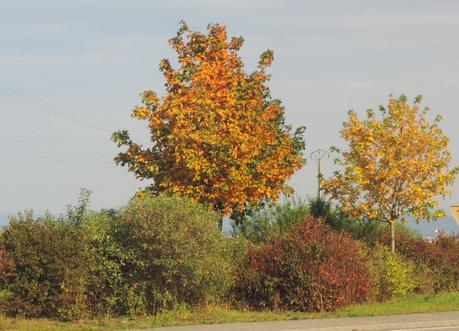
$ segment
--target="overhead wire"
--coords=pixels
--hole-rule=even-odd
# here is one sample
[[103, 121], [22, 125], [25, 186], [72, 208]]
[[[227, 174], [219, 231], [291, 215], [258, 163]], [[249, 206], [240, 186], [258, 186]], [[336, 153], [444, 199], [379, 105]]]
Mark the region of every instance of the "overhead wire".
[[31, 134], [47, 140], [59, 145], [69, 147], [75, 151], [82, 151], [89, 154], [94, 155], [100, 156], [100, 153], [94, 150], [72, 143], [64, 141], [61, 139], [41, 133], [41, 132], [30, 129], [23, 127], [7, 122], [3, 120], [0, 124], [1, 125], [17, 130]]
[[74, 167], [87, 171], [98, 173], [98, 172], [90, 168], [87, 168], [78, 164], [71, 162], [68, 161], [51, 158], [49, 156], [45, 156], [35, 152], [22, 148], [23, 147], [13, 146], [9, 145], [2, 142], [0, 145], [1, 145], [8, 148], [13, 149], [17, 151], [21, 151], [25, 153], [30, 156], [31, 155], [37, 158], [42, 159], [47, 161], [51, 161], [55, 163], [58, 163], [71, 166]]
[[[85, 126], [97, 131], [112, 134], [113, 130], [105, 127], [96, 122], [83, 119], [81, 115], [69, 111], [63, 112], [61, 107], [56, 106], [40, 98], [15, 91], [9, 88], [4, 87], [0, 87], [0, 97], [2, 97], [22, 105], [31, 110], [44, 112], [58, 117], [65, 120]], [[134, 139], [145, 145], [150, 144], [140, 139]]]
[[41, 103], [29, 99], [34, 98], [29, 96], [20, 94], [4, 88], [0, 88], [0, 96], [7, 98], [16, 102], [31, 109], [40, 111], [48, 113], [66, 120], [78, 123], [99, 131], [111, 134], [111, 130], [105, 128], [88, 120], [82, 119], [70, 113], [66, 113], [52, 109], [55, 108], [48, 105], [39, 104]]
[[[102, 178], [105, 178], [106, 172], [99, 169], [92, 168], [86, 167], [78, 163], [66, 160], [62, 160], [47, 156], [39, 153], [33, 152], [24, 148], [16, 146], [9, 145], [4, 143], [5, 142], [0, 142], [0, 145], [11, 149], [17, 151], [21, 151], [27, 154], [28, 157], [32, 156], [41, 160], [41, 161], [45, 161], [50, 162], [56, 164], [60, 164], [68, 166], [89, 172], [97, 175]], [[9, 159], [7, 160], [0, 160], [0, 162], [4, 162], [20, 164], [27, 164], [27, 160]], [[132, 178], [124, 177], [124, 176], [119, 178], [127, 182], [132, 183]], [[108, 163], [114, 166], [113, 162]], [[36, 160], [33, 161], [35, 164]], [[85, 164], [90, 164], [86, 162]], [[95, 165], [94, 163], [90, 165]]]
[[[42, 99], [25, 94], [17, 92], [8, 88], [0, 87], [0, 96], [25, 107], [24, 109], [42, 112], [64, 119], [73, 123], [77, 123], [97, 131], [112, 134], [113, 131], [94, 122], [80, 117], [81, 116], [71, 112], [62, 112], [61, 108], [59, 108], [48, 103]], [[96, 171], [94, 169], [85, 167], [78, 163], [70, 161], [58, 159], [39, 154], [17, 146], [5, 145], [2, 141], [0, 144], [9, 148], [21, 151], [45, 161], [67, 165], [98, 174], [102, 174], [102, 172]], [[56, 138], [28, 128], [20, 127], [11, 123], [7, 123], [3, 120], [1, 123], [12, 128], [35, 135], [61, 145], [65, 145], [73, 149], [77, 148], [93, 154], [101, 155], [99, 153], [76, 144], [65, 142]], [[9, 159], [7, 160], [0, 160], [0, 162], [20, 163], [24, 161]], [[139, 142], [148, 145], [144, 141], [138, 140]], [[114, 165], [113, 161], [105, 163]], [[94, 164], [105, 164], [102, 162], [97, 163], [91, 163]], [[90, 162], [85, 161], [84, 164], [90, 164]]]

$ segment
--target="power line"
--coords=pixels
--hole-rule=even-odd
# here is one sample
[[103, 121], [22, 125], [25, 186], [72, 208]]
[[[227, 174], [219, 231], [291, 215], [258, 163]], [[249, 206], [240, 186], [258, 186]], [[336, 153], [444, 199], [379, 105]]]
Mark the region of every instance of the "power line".
[[[43, 104], [41, 100], [23, 93], [19, 94], [19, 93], [9, 89], [0, 87], [0, 97], [3, 97], [18, 104], [25, 106], [23, 109], [43, 112], [59, 117], [68, 121], [75, 122], [95, 130], [111, 134], [112, 130], [106, 128], [94, 122], [79, 118], [77, 114], [71, 114], [63, 113], [60, 109], [58, 110], [52, 105], [48, 103]], [[93, 169], [82, 166], [78, 163], [57, 159], [36, 153], [20, 147], [6, 145], [2, 142], [0, 144], [9, 148], [26, 153], [36, 157], [44, 161], [71, 166], [76, 168], [95, 173], [105, 175], [105, 173], [99, 172]], [[33, 130], [9, 124], [9, 126], [41, 137], [61, 144], [65, 144], [88, 151], [90, 150], [74, 144], [71, 144], [63, 142], [54, 137], [46, 135], [40, 132]], [[14, 163], [22, 161], [19, 160], [8, 159], [3, 161]], [[137, 139], [136, 140], [146, 145], [149, 144]], [[96, 151], [90, 151], [95, 153], [99, 155]], [[115, 164], [111, 162], [106, 164]], [[40, 100], [38, 102], [33, 100]]]
[[[51, 104], [40, 98], [28, 95], [24, 93], [20, 93], [5, 87], [0, 87], [0, 96], [22, 105], [32, 110], [44, 112], [64, 119], [73, 123], [75, 122], [81, 125], [83, 125], [97, 131], [107, 133], [111, 135], [113, 132], [113, 130], [107, 128], [95, 122], [80, 118], [82, 115], [70, 112], [65, 113], [61, 111], [62, 108]], [[146, 142], [138, 139], [134, 139], [145, 145], [150, 145]]]
[[[23, 160], [17, 159], [0, 159], [0, 163], [8, 163], [23, 164], [28, 162], [27, 160], [21, 159]], [[93, 162], [85, 160], [84, 162], [80, 162], [86, 164], [93, 166], [102, 165], [104, 166], [109, 165], [113, 165], [115, 164], [112, 162]], [[57, 162], [53, 160], [48, 160], [42, 159], [38, 161], [45, 161], [44, 162], [50, 161], [49, 162], [49, 163], [53, 163]], [[75, 161], [72, 161], [72, 164], [79, 165], [79, 163]], [[34, 160], [34, 163], [37, 162], [37, 160]]]
[[80, 150], [78, 151], [83, 151], [90, 154], [100, 156], [100, 153], [90, 149], [88, 149], [82, 146], [64, 141], [55, 137], [49, 136], [37, 131], [22, 127], [3, 121], [0, 124], [1, 124], [10, 128], [28, 133], [45, 139], [49, 141], [51, 141], [57, 144], [69, 147], [73, 149], [73, 151]]
[[[16, 151], [21, 151], [25, 153], [29, 156], [33, 156], [43, 161], [44, 161], [56, 164], [61, 164], [80, 169], [89, 172], [96, 174], [103, 178], [106, 174], [106, 172], [99, 171], [99, 169], [90, 168], [83, 166], [79, 163], [62, 160], [57, 159], [40, 154], [35, 152], [31, 152], [24, 148], [10, 145], [0, 142], [0, 145], [12, 149]], [[7, 160], [1, 161], [0, 162], [5, 162], [3, 161], [14, 163], [18, 163], [27, 164], [27, 160], [23, 160], [23, 161], [15, 159], [11, 159]], [[126, 177], [119, 177], [126, 181], [132, 182]], [[106, 165], [101, 163], [95, 163], [101, 165]], [[33, 160], [34, 164], [37, 160]], [[90, 163], [85, 162], [86, 165]], [[109, 164], [115, 165], [110, 162]], [[95, 165], [94, 163], [90, 165]]]
[[39, 102], [32, 100], [37, 98], [35, 98], [24, 94], [20, 94], [9, 89], [3, 88], [0, 92], [0, 96], [8, 98], [34, 110], [36, 110], [44, 112], [60, 117], [64, 119], [84, 125], [96, 130], [111, 134], [113, 132], [105, 128], [88, 120], [82, 119], [71, 113], [70, 114], [59, 111], [55, 109], [56, 107], [50, 104], [44, 104], [40, 100]]
[[27, 153], [29, 155], [35, 156], [37, 158], [41, 159], [55, 163], [63, 164], [78, 168], [87, 171], [94, 172], [93, 169], [88, 168], [81, 166], [81, 165], [66, 161], [53, 159], [47, 156], [42, 155], [35, 152], [32, 152], [26, 149], [20, 147], [8, 145], [3, 143], [0, 144], [8, 148]]

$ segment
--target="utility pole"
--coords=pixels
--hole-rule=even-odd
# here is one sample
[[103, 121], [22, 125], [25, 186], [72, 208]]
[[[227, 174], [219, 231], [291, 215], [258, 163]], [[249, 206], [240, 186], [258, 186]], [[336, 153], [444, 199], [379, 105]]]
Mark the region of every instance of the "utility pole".
[[320, 148], [310, 153], [310, 157], [316, 159], [318, 165], [317, 184], [317, 199], [320, 200], [321, 188], [321, 181], [322, 177], [321, 166], [322, 159], [325, 157], [329, 157], [330, 153], [328, 151], [324, 150]]

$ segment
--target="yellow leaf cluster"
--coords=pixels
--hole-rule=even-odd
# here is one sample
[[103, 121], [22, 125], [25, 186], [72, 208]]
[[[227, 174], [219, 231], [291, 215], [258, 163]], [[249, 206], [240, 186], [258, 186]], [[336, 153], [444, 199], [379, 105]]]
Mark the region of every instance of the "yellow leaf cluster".
[[417, 220], [426, 219], [435, 219], [442, 215], [442, 211], [438, 209], [438, 197], [445, 197], [449, 192], [449, 188], [454, 182], [458, 169], [449, 167], [451, 155], [448, 149], [448, 141], [438, 124], [441, 118], [437, 117], [432, 124], [427, 120], [428, 108], [420, 110], [418, 102], [409, 104], [405, 96], [397, 98], [390, 97], [387, 108], [381, 108], [381, 116], [377, 117], [373, 112], [369, 112], [366, 119], [360, 119], [354, 112], [350, 112], [341, 134], [348, 145], [348, 149], [341, 151], [339, 163], [343, 166], [343, 170], [335, 173], [333, 177], [323, 181], [324, 190], [332, 197], [340, 202], [342, 209], [351, 216], [372, 218], [391, 223], [404, 220], [404, 216], [410, 216]]
[[142, 96], [142, 106], [135, 108], [132, 114], [134, 118], [147, 121], [153, 146], [145, 147], [126, 139], [118, 143], [128, 147], [115, 158], [118, 164], [125, 165], [141, 179], [153, 179], [151, 190], [156, 193], [167, 190], [192, 197], [201, 202], [208, 203], [225, 215], [229, 215], [235, 210], [241, 211], [245, 205], [258, 203], [262, 199], [277, 199], [284, 188], [286, 180], [303, 165], [302, 152], [304, 145], [301, 128], [292, 134], [290, 126], [284, 124], [284, 109], [280, 101], [271, 98], [268, 83], [270, 77], [266, 71], [273, 61], [273, 52], [267, 51], [261, 55], [258, 69], [249, 75], [245, 72], [238, 52], [243, 42], [242, 38], [228, 39], [225, 27], [217, 24], [209, 25], [207, 34], [190, 31], [183, 23], [176, 36], [168, 42], [177, 54], [179, 67], [175, 70], [168, 60], [161, 61], [160, 68], [166, 81], [166, 93], [160, 100], [154, 91], [145, 91]]

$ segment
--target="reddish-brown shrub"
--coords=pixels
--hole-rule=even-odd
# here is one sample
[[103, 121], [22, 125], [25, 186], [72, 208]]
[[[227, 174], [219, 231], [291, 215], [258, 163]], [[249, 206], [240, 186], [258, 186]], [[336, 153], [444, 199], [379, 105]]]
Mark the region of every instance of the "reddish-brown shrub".
[[12, 273], [14, 268], [14, 264], [13, 260], [8, 252], [6, 251], [2, 245], [0, 245], [0, 291], [2, 288], [2, 284], [4, 284], [9, 276], [11, 276]]
[[256, 308], [277, 308], [304, 311], [324, 311], [334, 310], [345, 305], [364, 301], [370, 294], [372, 285], [367, 258], [360, 243], [352, 239], [348, 234], [336, 232], [320, 220], [308, 218], [294, 228], [287, 236], [274, 238], [257, 248], [249, 248], [248, 257], [239, 269], [234, 291], [237, 298]]
[[413, 237], [407, 237], [400, 241], [398, 250], [400, 254], [414, 262], [421, 277], [420, 287], [420, 291], [425, 292], [435, 292], [453, 290], [459, 290], [459, 236], [450, 236], [440, 235], [432, 242], [427, 242], [421, 238]]

